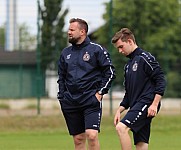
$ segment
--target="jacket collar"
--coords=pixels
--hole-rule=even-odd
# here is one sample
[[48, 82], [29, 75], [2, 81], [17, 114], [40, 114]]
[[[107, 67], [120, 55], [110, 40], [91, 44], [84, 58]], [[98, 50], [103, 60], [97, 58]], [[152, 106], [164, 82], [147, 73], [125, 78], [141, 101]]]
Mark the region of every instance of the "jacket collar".
[[72, 44], [73, 48], [78, 49], [80, 49], [84, 47], [90, 43], [90, 38], [87, 36], [84, 41], [80, 44]]
[[142, 49], [138, 47], [134, 50], [134, 51], [127, 56], [128, 58], [132, 59], [137, 55], [139, 55], [142, 51]]

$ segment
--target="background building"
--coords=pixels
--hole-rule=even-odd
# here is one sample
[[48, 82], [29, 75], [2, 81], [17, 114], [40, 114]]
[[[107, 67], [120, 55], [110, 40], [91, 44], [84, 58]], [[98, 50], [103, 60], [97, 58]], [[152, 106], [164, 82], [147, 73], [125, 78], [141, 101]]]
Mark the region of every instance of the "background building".
[[[25, 98], [36, 97], [37, 95], [37, 77], [36, 56], [36, 51], [32, 52], [24, 51], [25, 52], [15, 51], [10, 52], [4, 51], [0, 51], [0, 84], [0, 98]], [[39, 86], [41, 90], [39, 94], [42, 96], [45, 96], [45, 73], [41, 71], [40, 77], [41, 81]]]

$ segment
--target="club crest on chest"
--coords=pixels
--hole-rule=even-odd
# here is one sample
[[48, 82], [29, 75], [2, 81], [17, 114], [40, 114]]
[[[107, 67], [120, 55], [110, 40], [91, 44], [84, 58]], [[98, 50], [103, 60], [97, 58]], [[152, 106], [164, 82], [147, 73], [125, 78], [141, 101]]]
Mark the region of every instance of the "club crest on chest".
[[83, 60], [85, 61], [89, 61], [90, 60], [90, 56], [87, 51], [83, 56]]
[[138, 65], [139, 64], [135, 61], [132, 67], [133, 72], [134, 71], [137, 71]]

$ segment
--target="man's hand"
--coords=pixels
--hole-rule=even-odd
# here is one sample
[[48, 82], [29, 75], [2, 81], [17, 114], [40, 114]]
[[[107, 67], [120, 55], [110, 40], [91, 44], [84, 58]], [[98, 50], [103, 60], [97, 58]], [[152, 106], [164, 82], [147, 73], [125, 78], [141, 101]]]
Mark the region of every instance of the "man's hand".
[[116, 126], [120, 121], [121, 115], [119, 110], [117, 110], [114, 118], [114, 125]]
[[103, 96], [103, 95], [98, 94], [98, 91], [95, 95], [99, 102], [102, 100]]
[[157, 106], [152, 104], [153, 105], [150, 105], [149, 109], [148, 107], [148, 112], [147, 116], [149, 117], [153, 117], [157, 115]]
[[157, 115], [157, 109], [162, 96], [158, 94], [156, 94], [154, 99], [153, 102], [148, 109], [148, 113], [147, 116], [149, 117], [153, 117]]
[[115, 126], [120, 122], [121, 118], [121, 113], [126, 109], [122, 106], [119, 106], [119, 107], [116, 112], [114, 119], [114, 124]]

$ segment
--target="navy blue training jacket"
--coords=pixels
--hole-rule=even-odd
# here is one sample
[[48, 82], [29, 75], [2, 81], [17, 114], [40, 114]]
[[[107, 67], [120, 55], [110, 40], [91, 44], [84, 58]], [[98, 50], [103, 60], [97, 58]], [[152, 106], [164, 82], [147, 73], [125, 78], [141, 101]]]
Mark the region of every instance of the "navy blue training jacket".
[[58, 99], [62, 99], [75, 100], [85, 99], [93, 95], [98, 91], [102, 91], [102, 94], [106, 94], [108, 91], [111, 85], [112, 80], [115, 78], [115, 69], [111, 61], [110, 56], [106, 49], [105, 49], [99, 45], [94, 43], [90, 41], [89, 37], [86, 37], [85, 41], [82, 44], [78, 45], [74, 45], [67, 47], [62, 51], [58, 64], [58, 72], [59, 78], [57, 82], [59, 85]]
[[122, 106], [126, 108], [126, 109], [133, 106], [136, 102], [140, 101], [145, 103], [150, 104], [153, 102], [155, 95], [156, 94], [163, 96], [166, 84], [166, 83], [163, 72], [159, 64], [155, 59], [150, 53], [145, 51], [140, 48], [136, 48], [131, 54], [127, 56], [130, 60], [128, 62], [125, 66], [124, 70], [125, 76], [124, 74], [125, 79], [124, 83], [125, 87], [125, 95], [122, 102], [121, 101], [120, 106]]

